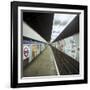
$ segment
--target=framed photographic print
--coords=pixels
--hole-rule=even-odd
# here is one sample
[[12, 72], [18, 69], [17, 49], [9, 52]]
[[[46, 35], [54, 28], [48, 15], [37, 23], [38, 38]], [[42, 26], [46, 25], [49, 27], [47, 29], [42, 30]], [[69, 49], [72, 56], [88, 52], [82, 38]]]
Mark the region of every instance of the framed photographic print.
[[87, 83], [87, 6], [77, 5], [76, 5], [54, 4], [29, 2], [20, 2], [15, 1], [11, 2], [11, 86], [12, 88], [21, 87], [27, 87], [42, 86], [57, 85], [76, 84]]

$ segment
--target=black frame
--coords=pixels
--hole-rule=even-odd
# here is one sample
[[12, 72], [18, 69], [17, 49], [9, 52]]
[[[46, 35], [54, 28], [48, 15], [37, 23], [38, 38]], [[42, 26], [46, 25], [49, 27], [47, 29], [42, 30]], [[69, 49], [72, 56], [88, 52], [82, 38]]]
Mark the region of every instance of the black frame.
[[[57, 85], [61, 85], [74, 84], [78, 84], [87, 83], [88, 81], [88, 77], [87, 66], [88, 68], [87, 64], [88, 66], [87, 62], [88, 64], [87, 59], [87, 24], [88, 26], [87, 19], [87, 6], [77, 5], [73, 5], [59, 4], [55, 4], [41, 3], [25, 2], [21, 2], [13, 1], [15, 2], [11, 2], [11, 86], [12, 88], [23, 87], [27, 87], [42, 86], [46, 86]], [[25, 83], [18, 83], [18, 13], [17, 9], [18, 11], [18, 6], [22, 6], [33, 7], [31, 6], [35, 7], [54, 8], [58, 8], [69, 9], [73, 9], [84, 10], [84, 80], [76, 80], [60, 81], [55, 81], [45, 82]]]

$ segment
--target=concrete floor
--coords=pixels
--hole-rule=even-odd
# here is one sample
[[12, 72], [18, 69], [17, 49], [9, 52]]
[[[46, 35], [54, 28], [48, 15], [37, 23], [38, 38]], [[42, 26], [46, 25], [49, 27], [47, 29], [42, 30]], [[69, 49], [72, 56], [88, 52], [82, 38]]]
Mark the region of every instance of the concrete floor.
[[39, 76], [46, 76], [53, 75], [57, 75], [57, 72], [55, 64], [54, 59], [53, 53], [49, 45], [41, 54], [34, 59], [34, 61], [29, 64], [26, 68], [24, 68], [23, 72], [23, 76], [26, 77]]

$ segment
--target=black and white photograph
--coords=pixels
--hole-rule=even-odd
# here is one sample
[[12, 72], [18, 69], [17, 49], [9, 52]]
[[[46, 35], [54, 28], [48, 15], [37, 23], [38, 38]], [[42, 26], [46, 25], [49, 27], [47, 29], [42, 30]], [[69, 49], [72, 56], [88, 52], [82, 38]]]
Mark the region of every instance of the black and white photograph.
[[80, 64], [79, 57], [80, 46], [79, 43], [79, 14], [61, 13], [46, 13], [32, 12], [28, 11], [30, 12], [23, 12], [23, 19], [22, 23], [23, 37], [22, 41], [23, 47], [23, 64], [23, 75], [21, 76], [26, 77], [42, 76], [57, 75], [70, 75], [79, 74], [79, 62]]

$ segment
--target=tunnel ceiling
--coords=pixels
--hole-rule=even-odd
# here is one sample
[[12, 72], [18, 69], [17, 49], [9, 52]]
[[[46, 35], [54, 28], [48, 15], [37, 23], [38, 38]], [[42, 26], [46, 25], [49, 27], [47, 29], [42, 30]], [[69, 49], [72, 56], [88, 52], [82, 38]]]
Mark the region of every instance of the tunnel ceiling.
[[79, 32], [79, 16], [78, 14], [75, 18], [64, 30], [53, 42], [55, 42], [63, 39], [73, 35], [74, 34]]
[[31, 27], [39, 34], [47, 41], [49, 42], [51, 37], [52, 26], [53, 22], [53, 15], [54, 17], [53, 13], [45, 13], [31, 12], [23, 12], [23, 20]]

